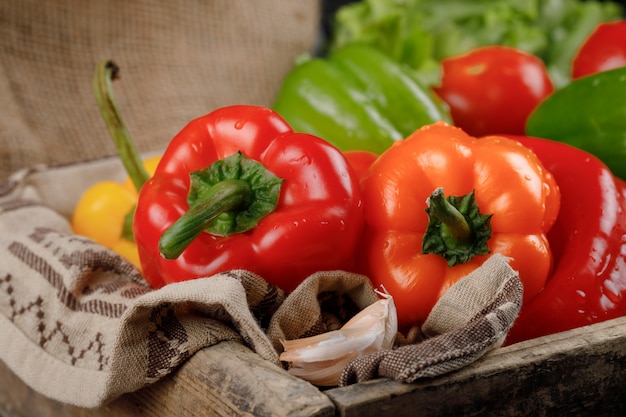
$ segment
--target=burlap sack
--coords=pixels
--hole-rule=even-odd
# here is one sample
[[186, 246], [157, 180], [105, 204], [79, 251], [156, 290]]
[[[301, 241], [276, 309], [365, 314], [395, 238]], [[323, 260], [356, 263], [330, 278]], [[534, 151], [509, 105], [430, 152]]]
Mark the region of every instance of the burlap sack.
[[369, 280], [365, 276], [339, 271], [322, 271], [311, 276], [290, 294], [288, 301], [283, 304], [271, 319], [267, 332], [274, 345], [275, 349], [279, 352], [283, 351], [282, 341], [313, 336], [338, 329], [359, 311], [373, 303], [378, 299]]
[[[352, 361], [343, 371], [339, 380], [340, 386], [385, 377], [408, 383], [413, 382], [420, 378], [439, 376], [459, 369], [474, 362], [493, 349], [500, 347], [521, 309], [523, 290], [518, 274], [509, 266], [508, 259], [496, 253], [480, 267], [451, 287], [436, 304], [419, 332], [419, 337], [408, 338], [405, 334], [398, 333], [394, 349], [382, 351], [360, 357]], [[278, 351], [282, 352], [282, 341], [312, 336], [338, 329], [357, 311], [378, 300], [370, 283], [365, 276], [332, 271], [319, 273], [310, 277], [286, 299], [272, 318], [267, 333]]]
[[481, 266], [452, 286], [435, 305], [421, 329], [426, 337], [423, 341], [402, 346], [394, 350], [382, 351], [355, 359], [344, 370], [340, 379], [340, 386], [382, 377], [389, 377], [407, 383], [413, 382], [420, 378], [439, 376], [457, 370], [474, 362], [491, 350], [501, 345], [519, 313], [522, 303], [523, 288], [518, 275], [508, 264], [508, 260], [501, 255], [495, 254]]
[[187, 122], [218, 107], [233, 104], [269, 105], [285, 74], [290, 70], [297, 55], [314, 49], [318, 41], [319, 15], [319, 0], [284, 0], [140, 1], [115, 0], [88, 2], [77, 0], [3, 0], [0, 4], [0, 156], [0, 181], [16, 170], [38, 164], [63, 164], [89, 160], [116, 153], [93, 98], [91, 82], [96, 63], [111, 58], [121, 67], [121, 79], [116, 85], [116, 95], [125, 121], [141, 152], [160, 151]]
[[0, 204], [0, 339], [0, 358], [33, 389], [56, 400], [84, 407], [95, 407], [156, 381], [168, 374], [199, 349], [226, 340], [236, 340], [247, 345], [265, 359], [278, 363], [277, 353], [261, 328], [261, 323], [267, 323], [283, 299], [283, 293], [257, 276], [245, 271], [233, 271], [208, 278], [168, 286], [156, 291], [149, 287], [139, 272], [128, 262], [113, 252], [82, 237], [73, 234], [67, 220], [48, 207], [39, 204], [13, 200]]

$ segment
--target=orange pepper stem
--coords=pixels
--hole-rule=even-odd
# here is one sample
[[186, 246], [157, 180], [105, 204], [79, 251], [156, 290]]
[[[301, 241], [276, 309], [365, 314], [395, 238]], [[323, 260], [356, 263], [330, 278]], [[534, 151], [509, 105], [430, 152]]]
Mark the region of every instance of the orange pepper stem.
[[471, 230], [469, 225], [462, 213], [445, 198], [443, 188], [439, 187], [431, 194], [427, 201], [430, 216], [434, 216], [441, 221], [441, 228], [445, 228], [451, 237], [457, 241], [463, 243], [468, 243], [471, 239]]
[[207, 226], [223, 213], [231, 212], [249, 207], [253, 203], [254, 195], [252, 189], [247, 181], [235, 179], [226, 179], [212, 186], [204, 195], [204, 199], [195, 204], [163, 233], [159, 242], [159, 248], [164, 259], [177, 259], [194, 239], [202, 233]]
[[446, 198], [442, 188], [436, 188], [427, 200], [427, 207], [426, 211], [429, 217], [429, 222], [422, 243], [422, 253], [439, 255], [445, 258], [450, 267], [467, 262], [475, 256], [489, 253], [488, 241], [492, 233], [490, 224], [491, 214], [487, 215], [480, 213], [473, 191], [469, 194], [460, 197], [454, 196]]
[[111, 81], [118, 78], [119, 68], [115, 63], [109, 60], [106, 60], [99, 63], [96, 68], [93, 81], [93, 90], [102, 116], [122, 162], [137, 191], [139, 191], [143, 185], [150, 177], [144, 166], [141, 158], [123, 121], [114, 96]]

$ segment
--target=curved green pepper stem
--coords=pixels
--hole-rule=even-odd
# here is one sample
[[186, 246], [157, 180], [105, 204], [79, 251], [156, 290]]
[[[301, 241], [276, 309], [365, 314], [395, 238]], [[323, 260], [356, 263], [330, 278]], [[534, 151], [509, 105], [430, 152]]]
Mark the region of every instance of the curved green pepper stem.
[[450, 267], [467, 262], [475, 256], [489, 253], [488, 242], [491, 236], [491, 227], [490, 223], [491, 215], [481, 214], [475, 199], [473, 191], [467, 195], [459, 197], [453, 196], [446, 198], [442, 188], [436, 188], [428, 198], [426, 211], [429, 217], [429, 222], [422, 243], [422, 254], [435, 254], [443, 256]]
[[204, 231], [207, 226], [221, 214], [238, 210], [249, 207], [255, 198], [249, 183], [243, 180], [235, 179], [226, 179], [212, 186], [204, 195], [204, 199], [194, 205], [165, 231], [159, 240], [159, 248], [162, 256], [167, 259], [173, 259], [178, 258], [194, 239]]
[[141, 158], [123, 121], [114, 96], [111, 81], [118, 78], [119, 68], [113, 61], [107, 60], [99, 63], [96, 68], [93, 81], [93, 90], [102, 116], [122, 162], [137, 191], [139, 191], [142, 186], [150, 177], [144, 166]]
[[180, 256], [190, 243], [203, 232], [216, 236], [225, 236], [248, 231], [256, 227], [260, 221], [277, 207], [283, 180], [277, 177], [259, 162], [246, 157], [239, 151], [227, 157], [214, 162], [206, 168], [190, 173], [190, 185], [187, 200], [189, 209], [162, 234], [159, 243], [160, 254], [166, 259], [174, 259]]
[[441, 223], [440, 227], [445, 228], [448, 233], [452, 238], [460, 243], [467, 244], [471, 239], [471, 229], [466, 219], [460, 211], [446, 199], [442, 188], [436, 188], [427, 201], [429, 215], [437, 218]]

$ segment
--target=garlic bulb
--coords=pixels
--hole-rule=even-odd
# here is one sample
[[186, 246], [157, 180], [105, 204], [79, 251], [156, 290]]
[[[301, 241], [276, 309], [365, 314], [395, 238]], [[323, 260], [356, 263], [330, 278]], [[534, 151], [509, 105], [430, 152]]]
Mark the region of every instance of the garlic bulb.
[[332, 386], [337, 385], [343, 368], [351, 361], [359, 356], [380, 350], [392, 348], [397, 331], [397, 312], [392, 297], [383, 289], [375, 292], [382, 298], [364, 309], [347, 322], [341, 329], [306, 338], [284, 341], [284, 351], [280, 356], [280, 360], [290, 363], [289, 373], [319, 386]]

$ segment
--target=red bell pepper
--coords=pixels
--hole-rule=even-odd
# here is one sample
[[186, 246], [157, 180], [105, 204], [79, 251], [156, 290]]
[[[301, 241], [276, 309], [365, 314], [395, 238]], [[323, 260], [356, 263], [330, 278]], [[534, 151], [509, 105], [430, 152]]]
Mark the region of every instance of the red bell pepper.
[[615, 177], [602, 162], [590, 154], [577, 148], [555, 141], [526, 137], [513, 137], [533, 150], [548, 170], [554, 175], [561, 192], [561, 211], [548, 236], [555, 260], [555, 266], [543, 290], [528, 303], [524, 305], [506, 340], [508, 344], [579, 327], [626, 315], [626, 183]]
[[289, 293], [305, 278], [315, 271], [338, 269], [351, 270], [355, 268], [356, 247], [363, 228], [363, 206], [357, 177], [340, 151], [325, 141], [312, 135], [294, 132], [282, 118], [270, 109], [253, 106], [231, 106], [216, 110], [189, 123], [169, 144], [152, 178], [143, 186], [138, 199], [133, 228], [145, 277], [153, 287], [160, 287], [168, 283], [210, 276], [218, 272], [234, 269], [248, 269]]

